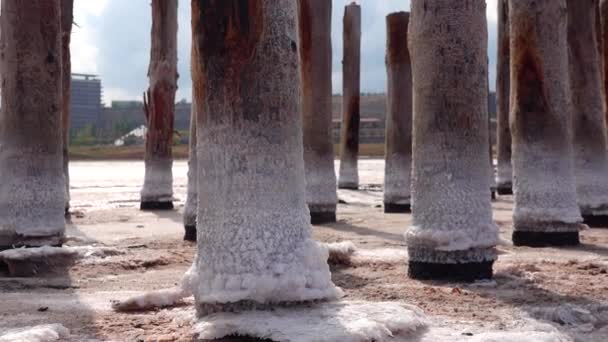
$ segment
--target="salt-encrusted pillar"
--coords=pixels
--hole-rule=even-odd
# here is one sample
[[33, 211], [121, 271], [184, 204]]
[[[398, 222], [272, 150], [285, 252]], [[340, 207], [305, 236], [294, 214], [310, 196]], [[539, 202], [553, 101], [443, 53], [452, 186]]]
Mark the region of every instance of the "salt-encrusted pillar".
[[3, 0], [1, 5], [0, 38], [1, 111], [0, 116], [0, 249], [17, 245], [37, 246], [44, 245], [60, 245], [65, 229], [65, 180], [63, 172], [62, 129], [62, 53], [60, 0]]
[[360, 55], [361, 33], [361, 9], [359, 5], [354, 2], [345, 7], [343, 22], [343, 82], [342, 115], [340, 146], [340, 165], [338, 183], [339, 189], [358, 189], [359, 182], [358, 173], [359, 134], [360, 116]]
[[197, 236], [196, 229], [196, 222], [198, 203], [198, 194], [197, 190], [198, 184], [197, 179], [198, 175], [197, 152], [197, 138], [196, 115], [196, 100], [193, 92], [190, 125], [189, 154], [187, 180], [187, 196], [185, 205], [183, 218], [185, 231], [184, 240], [189, 241], [196, 241]]
[[513, 195], [512, 187], [511, 134], [509, 123], [510, 80], [509, 19], [508, 0], [498, 0], [498, 39], [497, 62], [496, 88], [497, 128], [497, 175], [496, 179], [497, 193], [500, 195]]
[[[488, 95], [487, 100], [488, 116], [487, 120], [488, 128], [488, 153], [489, 157], [490, 177], [490, 185], [491, 199], [494, 200], [496, 199], [497, 188], [495, 176], [494, 160], [493, 145], [493, 133], [490, 115], [489, 115], [491, 108], [490, 88], [489, 75], [488, 77], [487, 91]], [[487, 62], [488, 70], [489, 72], [490, 59], [488, 55]]]
[[332, 130], [332, 62], [331, 29], [332, 0], [299, 0], [299, 7], [300, 70], [302, 86], [302, 95], [301, 104], [303, 127], [304, 159], [306, 178], [307, 201], [310, 212], [312, 224], [319, 224], [336, 221], [336, 212], [337, 200]]
[[70, 111], [71, 87], [71, 60], [70, 45], [73, 20], [73, 6], [74, 0], [61, 0], [61, 24], [62, 46], [62, 108], [63, 162], [64, 173], [66, 189], [66, 196], [65, 213], [68, 214], [70, 206], [69, 171], [69, 145]]
[[178, 28], [177, 19], [178, 0], [152, 0], [151, 56], [148, 74], [150, 86], [143, 99], [146, 99], [144, 108], [147, 122], [145, 157], [145, 178], [141, 196], [140, 209], [145, 210], [160, 210], [173, 209], [172, 145], [173, 141], [175, 102], [175, 95], [177, 88], [177, 32]]
[[572, 98], [572, 106], [574, 161], [578, 203], [585, 223], [596, 226], [607, 226], [608, 222], [608, 158], [606, 134], [606, 121], [603, 108], [603, 96], [602, 85], [601, 60], [598, 49], [591, 48], [597, 41], [597, 34], [596, 15], [599, 5], [598, 0], [567, 0], [568, 14], [568, 44], [570, 73], [570, 83]]
[[387, 49], [386, 56], [387, 78], [388, 82], [385, 148], [384, 206], [384, 213], [395, 213], [410, 212], [410, 182], [412, 151], [412, 76], [410, 59], [407, 42], [407, 31], [409, 19], [409, 13], [405, 12], [391, 13], [386, 17], [387, 25]]
[[515, 245], [541, 246], [550, 245], [573, 245], [579, 243], [579, 230], [582, 220], [577, 203], [575, 180], [574, 176], [570, 100], [570, 90], [568, 78], [567, 12], [565, 0], [509, 0], [511, 77], [511, 124], [513, 155], [513, 168], [515, 201], [513, 219], [514, 224], [513, 241]]
[[298, 63], [297, 2], [292, 0], [256, 0], [246, 1], [192, 0], [192, 26], [195, 55], [199, 56], [193, 63], [193, 80], [196, 94], [198, 139], [198, 183], [199, 203], [197, 219], [198, 243], [197, 276], [194, 290], [198, 316], [204, 316], [212, 312], [255, 308], [262, 309], [275, 305], [336, 297], [340, 292], [332, 283], [327, 261], [328, 252], [311, 239], [310, 218], [307, 208], [300, 109], [300, 93]]
[[496, 257], [495, 246], [499, 241], [497, 227], [492, 220], [490, 189], [490, 171], [488, 159], [487, 51], [486, 6], [484, 0], [467, 0], [451, 1], [447, 6], [445, 0], [413, 0], [409, 28], [409, 49], [412, 61], [414, 114], [412, 194], [413, 223], [405, 235], [409, 254], [409, 276], [418, 279], [437, 279], [444, 278], [468, 281], [492, 277], [492, 266]]
[[603, 67], [602, 74], [603, 78], [604, 104], [604, 110], [608, 121], [608, 55], [608, 0], [600, 0], [599, 9], [600, 24], [601, 28], [600, 30], [599, 37], [601, 49], [602, 67]]

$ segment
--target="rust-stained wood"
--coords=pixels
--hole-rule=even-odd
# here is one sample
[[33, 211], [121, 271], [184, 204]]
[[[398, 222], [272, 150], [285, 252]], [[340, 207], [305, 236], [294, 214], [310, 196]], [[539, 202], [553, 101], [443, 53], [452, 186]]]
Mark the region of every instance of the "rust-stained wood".
[[511, 133], [509, 124], [510, 78], [509, 19], [508, 0], [498, 0], [498, 39], [497, 62], [496, 88], [497, 130], [497, 190], [498, 194], [507, 195], [512, 194], [512, 173], [511, 156], [512, 152], [511, 143]]
[[73, 18], [73, 8], [74, 0], [61, 0], [61, 25], [62, 47], [62, 121], [63, 146], [63, 164], [66, 187], [66, 202], [65, 209], [67, 214], [69, 208], [70, 195], [69, 168], [69, 142], [70, 120], [71, 81], [71, 57], [70, 46]]
[[604, 214], [608, 211], [608, 158], [606, 132], [606, 119], [603, 108], [604, 104], [602, 98], [603, 92], [601, 59], [599, 49], [588, 48], [598, 42], [597, 21], [597, 16], [599, 5], [598, 0], [567, 0], [568, 16], [569, 73], [572, 98], [572, 116], [573, 126], [574, 164], [579, 206], [586, 223], [603, 226], [608, 222], [608, 215]]
[[303, 127], [304, 160], [306, 172], [307, 200], [311, 214], [311, 222], [315, 224], [334, 222], [337, 202], [336, 179], [334, 168], [334, 162], [332, 128], [332, 61], [331, 28], [332, 0], [299, 0], [298, 4], [299, 22], [301, 96], [301, 112]]
[[569, 109], [571, 95], [568, 78], [567, 12], [565, 0], [509, 0], [509, 11], [511, 74], [511, 110], [510, 114], [513, 156], [514, 196], [514, 227], [513, 244], [533, 246], [577, 244], [581, 218], [577, 203], [573, 164], [571, 113]]
[[409, 20], [409, 12], [396, 12], [388, 15], [386, 19], [387, 29], [387, 46], [386, 57], [387, 79], [387, 109], [385, 147], [384, 212], [408, 212], [410, 208], [410, 184], [412, 149], [412, 74], [407, 35]]
[[603, 89], [604, 109], [605, 115], [608, 121], [608, 0], [600, 0], [599, 10], [600, 22], [601, 29], [599, 31], [599, 38], [601, 42], [602, 73], [603, 78]]
[[[327, 262], [311, 244], [310, 216], [307, 208], [300, 99], [297, 2], [290, 0], [214, 1], [192, 0], [193, 51], [192, 74], [197, 112], [198, 185], [197, 246], [197, 281], [195, 294], [198, 317], [221, 311], [238, 311], [246, 309], [270, 309], [283, 303], [334, 298], [334, 288], [329, 275]], [[313, 283], [293, 274], [320, 274]], [[311, 262], [302, 263], [303, 258]]]
[[65, 229], [65, 180], [63, 172], [62, 73], [61, 5], [59, 0], [4, 0], [1, 7], [0, 24], [0, 72], [2, 89], [0, 123], [0, 248], [13, 245], [59, 245]]
[[144, 95], [145, 110], [147, 125], [145, 159], [146, 170], [144, 184], [141, 196], [141, 209], [172, 209], [172, 151], [174, 128], [175, 98], [178, 77], [177, 68], [177, 0], [152, 0], [152, 27], [151, 36], [152, 42], [150, 63], [148, 73], [150, 86]]
[[453, 279], [469, 281], [492, 277], [492, 267], [497, 255], [494, 247], [499, 243], [498, 230], [492, 219], [490, 171], [488, 160], [489, 141], [488, 122], [488, 72], [486, 2], [482, 0], [412, 0], [408, 37], [413, 79], [413, 117], [412, 225], [406, 234], [409, 259], [408, 276], [418, 279]]
[[340, 166], [338, 184], [338, 188], [351, 189], [357, 189], [359, 184], [358, 173], [359, 131], [360, 119], [360, 68], [361, 30], [361, 7], [354, 2], [345, 7], [343, 22], [343, 59], [342, 63], [343, 71], [343, 91], [341, 137], [340, 142]]

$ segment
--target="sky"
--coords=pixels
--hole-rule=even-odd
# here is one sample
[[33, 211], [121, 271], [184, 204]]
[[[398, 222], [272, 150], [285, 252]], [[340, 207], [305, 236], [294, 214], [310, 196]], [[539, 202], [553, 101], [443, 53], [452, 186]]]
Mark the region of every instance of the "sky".
[[[103, 100], [108, 105], [114, 100], [140, 100], [148, 82], [147, 71], [149, 60], [151, 17], [150, 0], [75, 0], [74, 17], [75, 26], [72, 35], [72, 71], [76, 73], [92, 73], [100, 76], [104, 90]], [[386, 91], [386, 73], [384, 61], [386, 38], [385, 16], [396, 11], [409, 11], [410, 0], [357, 0], [362, 8], [361, 79], [361, 91], [378, 93]], [[178, 65], [179, 75], [177, 101], [182, 99], [191, 100], [191, 81], [189, 71], [190, 41], [191, 34], [190, 23], [190, 0], [179, 0]], [[332, 31], [333, 59], [333, 93], [341, 93], [342, 27], [342, 18], [345, 5], [349, 4], [353, 0], [333, 0]], [[490, 75], [490, 87], [494, 90], [496, 62], [496, 40], [497, 0], [487, 0], [487, 10], [489, 39]]]

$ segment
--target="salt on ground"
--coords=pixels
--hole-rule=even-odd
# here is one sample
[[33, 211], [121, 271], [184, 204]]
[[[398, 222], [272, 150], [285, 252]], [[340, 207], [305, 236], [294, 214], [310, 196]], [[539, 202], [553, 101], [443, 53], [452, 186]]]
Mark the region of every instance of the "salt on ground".
[[462, 342], [534, 342], [572, 342], [572, 339], [564, 335], [557, 332], [493, 332], [489, 333], [483, 333], [469, 339], [463, 339]]
[[42, 246], [44, 247], [32, 248], [19, 248], [11, 249], [0, 252], [0, 260], [8, 260], [6, 261], [17, 260], [22, 261], [37, 258], [51, 258], [61, 256], [67, 257], [71, 256], [79, 258], [97, 257], [101, 258], [109, 256], [125, 254], [125, 252], [113, 247], [78, 246], [76, 247], [60, 247]]
[[393, 264], [406, 263], [408, 256], [406, 248], [361, 249], [357, 248], [353, 242], [349, 241], [342, 241], [342, 242], [322, 244], [328, 249], [329, 255], [328, 263], [334, 265], [338, 264], [345, 265], [387, 264]]
[[196, 266], [194, 263], [181, 279], [180, 286], [174, 287], [173, 288], [150, 291], [139, 295], [134, 296], [122, 301], [116, 301], [112, 303], [113, 310], [119, 312], [123, 312], [144, 311], [170, 307], [178, 305], [184, 302], [184, 299], [193, 295], [193, 291], [195, 284], [195, 274]]
[[53, 324], [51, 325], [42, 325], [9, 330], [9, 331], [0, 336], [0, 342], [49, 342], [62, 341], [68, 338], [70, 334], [69, 330], [62, 325], [58, 324]]
[[278, 308], [272, 311], [251, 311], [240, 313], [219, 313], [201, 318], [195, 325], [194, 331], [198, 338], [203, 340], [220, 338], [233, 335], [254, 337], [281, 342], [307, 342], [311, 341], [324, 342], [347, 341], [351, 342], [384, 341], [391, 341], [394, 336], [414, 334], [426, 328], [428, 324], [425, 316], [418, 308], [397, 302], [384, 302], [376, 303], [360, 301], [344, 301], [323, 303], [287, 308]]

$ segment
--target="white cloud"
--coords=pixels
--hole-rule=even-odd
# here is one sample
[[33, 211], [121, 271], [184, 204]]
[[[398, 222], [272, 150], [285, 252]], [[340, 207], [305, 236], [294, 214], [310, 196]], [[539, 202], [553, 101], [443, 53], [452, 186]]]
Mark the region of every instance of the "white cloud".
[[[150, 34], [150, 0], [75, 0], [75, 21], [80, 27], [74, 27], [72, 39], [72, 63], [74, 72], [100, 74], [105, 91], [104, 99], [107, 104], [114, 99], [141, 99], [141, 94], [147, 86], [147, 68], [149, 60]], [[384, 92], [386, 85], [386, 73], [384, 63], [386, 33], [385, 18], [389, 13], [402, 10], [409, 11], [410, 0], [358, 0], [362, 7], [362, 50], [361, 91], [366, 92]], [[180, 75], [177, 99], [191, 98], [191, 85], [189, 65], [190, 59], [190, 0], [181, 0], [179, 4], [178, 67]], [[332, 21], [333, 61], [333, 72], [332, 76], [334, 92], [341, 92], [342, 28], [342, 19], [344, 8], [352, 0], [334, 0]], [[489, 25], [490, 83], [493, 90], [495, 81], [496, 8], [498, 0], [487, 0], [487, 12]]]

